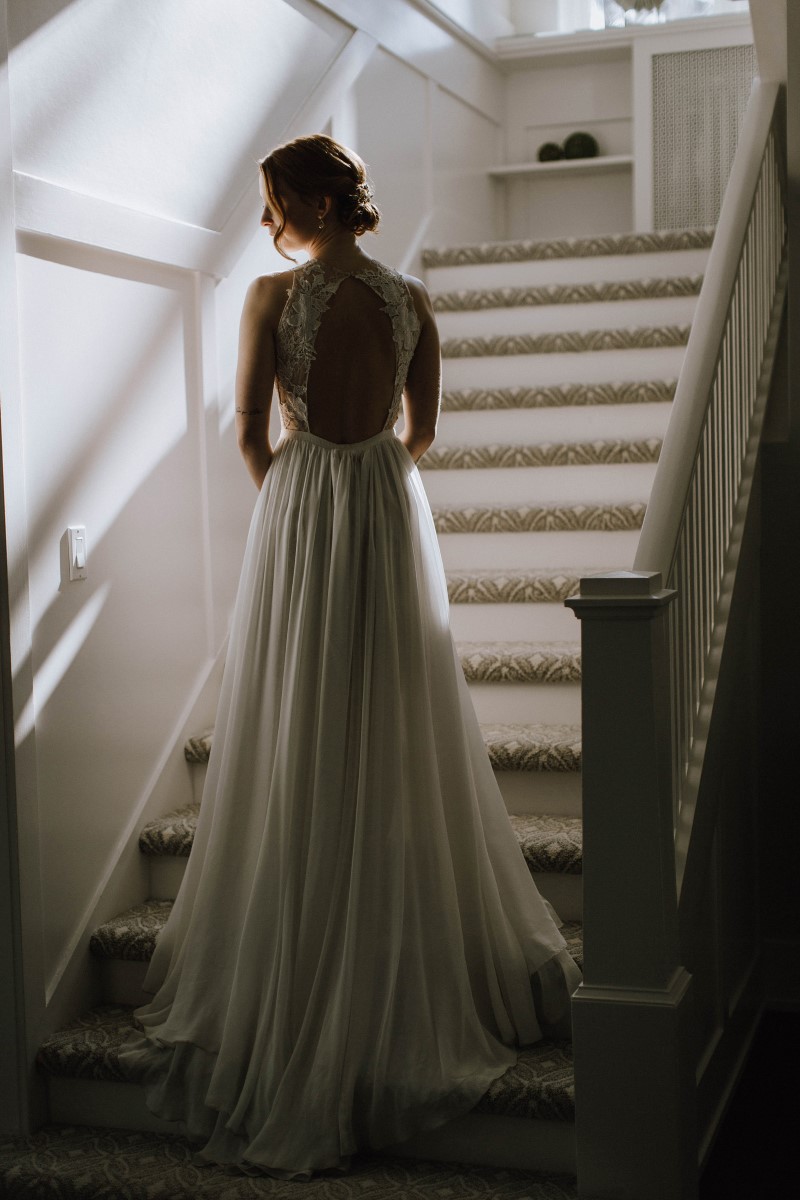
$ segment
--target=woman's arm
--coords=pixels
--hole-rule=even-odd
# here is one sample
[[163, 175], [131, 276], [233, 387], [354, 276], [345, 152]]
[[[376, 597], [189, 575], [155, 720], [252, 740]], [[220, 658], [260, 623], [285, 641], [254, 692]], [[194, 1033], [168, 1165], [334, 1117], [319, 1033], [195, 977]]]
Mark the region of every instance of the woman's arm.
[[237, 443], [248, 471], [260, 490], [273, 456], [273, 451], [269, 441], [269, 419], [275, 375], [276, 290], [272, 277], [259, 277], [250, 284], [245, 298], [240, 324], [235, 393]]
[[441, 360], [439, 336], [431, 301], [424, 284], [416, 278], [405, 276], [421, 325], [421, 331], [408, 371], [403, 400], [404, 428], [400, 438], [416, 462], [431, 445], [435, 437], [441, 397]]

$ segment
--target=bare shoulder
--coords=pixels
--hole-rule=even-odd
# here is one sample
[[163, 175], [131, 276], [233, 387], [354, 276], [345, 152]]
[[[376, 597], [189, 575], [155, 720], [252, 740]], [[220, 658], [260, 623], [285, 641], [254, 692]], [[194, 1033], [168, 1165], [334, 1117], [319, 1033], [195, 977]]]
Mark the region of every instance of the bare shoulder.
[[417, 278], [411, 275], [403, 274], [403, 278], [411, 294], [417, 313], [421, 320], [433, 317], [433, 309], [429, 294], [425, 284]]
[[249, 285], [245, 299], [244, 310], [250, 318], [261, 323], [276, 324], [285, 305], [287, 297], [292, 285], [295, 270], [288, 270], [256, 277]]

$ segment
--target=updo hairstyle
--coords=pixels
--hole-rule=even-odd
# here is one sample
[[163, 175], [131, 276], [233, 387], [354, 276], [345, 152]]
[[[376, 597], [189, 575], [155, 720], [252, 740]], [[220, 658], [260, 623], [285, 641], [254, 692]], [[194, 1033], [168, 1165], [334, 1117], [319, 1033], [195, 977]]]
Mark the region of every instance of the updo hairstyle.
[[290, 258], [283, 250], [280, 243], [285, 224], [285, 218], [280, 199], [282, 188], [288, 187], [307, 202], [319, 196], [331, 195], [338, 221], [357, 236], [377, 228], [380, 218], [379, 210], [373, 202], [373, 191], [367, 177], [365, 164], [355, 152], [326, 135], [317, 134], [301, 137], [277, 147], [259, 163], [264, 176], [267, 196], [279, 220], [272, 240], [283, 257]]

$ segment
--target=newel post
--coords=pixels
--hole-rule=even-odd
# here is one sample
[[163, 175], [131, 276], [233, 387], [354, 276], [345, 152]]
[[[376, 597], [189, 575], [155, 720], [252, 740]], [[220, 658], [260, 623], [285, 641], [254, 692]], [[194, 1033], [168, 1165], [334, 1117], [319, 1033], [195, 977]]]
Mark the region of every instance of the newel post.
[[657, 573], [623, 572], [583, 578], [579, 596], [567, 601], [582, 623], [584, 981], [572, 999], [579, 1195], [587, 1200], [689, 1200], [697, 1194], [694, 1050], [691, 1027], [691, 978], [680, 963], [673, 823], [670, 680], [668, 649], [669, 606], [675, 595]]

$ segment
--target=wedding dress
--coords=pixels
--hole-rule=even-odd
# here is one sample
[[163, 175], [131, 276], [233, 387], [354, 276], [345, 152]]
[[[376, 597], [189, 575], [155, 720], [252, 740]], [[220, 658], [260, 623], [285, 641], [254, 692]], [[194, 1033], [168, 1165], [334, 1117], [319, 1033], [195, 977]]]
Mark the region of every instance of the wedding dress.
[[[355, 273], [311, 261], [296, 269], [277, 335], [277, 375], [283, 430], [253, 512], [232, 626], [211, 755], [191, 857], [144, 982], [152, 1001], [134, 1011], [138, 1028], [121, 1051], [122, 1068], [145, 1087], [147, 1106], [193, 1139], [200, 1162], [234, 1163], [245, 1173], [301, 1179], [320, 1169], [345, 1169], [354, 1150], [391, 1145], [466, 1112], [517, 1059], [517, 1046], [539, 1041], [545, 1029], [568, 1031], [569, 996], [582, 978], [558, 929], [560, 923], [531, 880], [492, 770], [450, 631], [446, 582], [430, 509], [414, 460], [393, 431], [420, 326], [403, 276], [373, 260]], [[309, 432], [306, 391], [318, 330], [349, 275], [379, 296], [375, 321], [390, 322], [395, 351], [394, 395], [381, 432], [353, 444], [334, 443]]]

